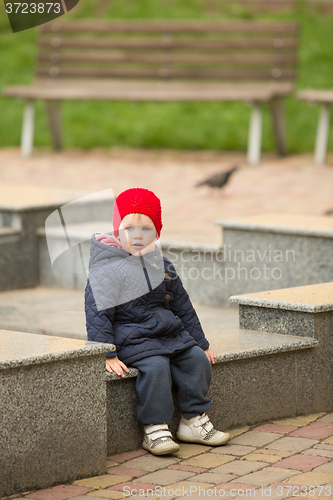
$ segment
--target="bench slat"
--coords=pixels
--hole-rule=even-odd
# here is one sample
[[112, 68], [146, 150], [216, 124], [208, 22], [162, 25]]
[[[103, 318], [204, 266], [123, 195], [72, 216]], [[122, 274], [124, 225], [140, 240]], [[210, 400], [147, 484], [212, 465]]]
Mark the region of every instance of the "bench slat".
[[57, 37], [44, 37], [39, 39], [38, 44], [42, 47], [48, 47], [52, 50], [59, 47], [96, 48], [124, 48], [139, 49], [146, 48], [152, 50], [185, 48], [192, 49], [244, 49], [250, 50], [255, 49], [265, 49], [276, 50], [278, 47], [280, 52], [285, 49], [295, 49], [297, 46], [297, 41], [292, 38], [276, 38], [275, 34], [271, 38], [259, 39], [237, 39], [191, 40], [178, 40], [169, 38], [155, 39], [85, 39]]
[[112, 22], [90, 21], [82, 21], [63, 23], [59, 22], [43, 24], [39, 29], [43, 32], [90, 32], [94, 33], [105, 32], [111, 33], [118, 32], [125, 32], [132, 33], [139, 32], [154, 33], [158, 32], [175, 33], [208, 33], [221, 32], [228, 33], [232, 32], [255, 33], [297, 33], [299, 29], [298, 23], [262, 22], [251, 21], [241, 22], [228, 22], [194, 21], [178, 21], [173, 20], [169, 22], [165, 21], [146, 20], [142, 21], [118, 21]]
[[[154, 78], [195, 79], [216, 79], [231, 80], [236, 79], [247, 80], [263, 80], [261, 79], [271, 80], [274, 76], [273, 70], [243, 70], [215, 71], [211, 70], [203, 71], [184, 71], [171, 70], [167, 68], [161, 68], [157, 71], [149, 70], [103, 70], [85, 70], [77, 69], [73, 70], [67, 69], [59, 69], [59, 67], [54, 67], [54, 76], [59, 77], [85, 77], [108, 78], [141, 78], [145, 79]], [[292, 79], [295, 72], [287, 69], [283, 70], [277, 69], [276, 78], [283, 79]], [[44, 70], [40, 68], [37, 72], [39, 76], [46, 76], [52, 74], [52, 70]]]
[[36, 98], [49, 99], [108, 100], [143, 101], [240, 101], [266, 101], [275, 96], [287, 96], [294, 88], [289, 82], [276, 84], [267, 83], [261, 84], [246, 84], [242, 83], [229, 85], [209, 83], [202, 84], [194, 82], [190, 85], [183, 82], [130, 81], [126, 80], [98, 82], [91, 80], [82, 81], [72, 80], [63, 84], [59, 81], [50, 86], [48, 81], [41, 80], [30, 86], [16, 86], [8, 87], [3, 91], [4, 95], [21, 98], [31, 99]]
[[[295, 55], [287, 54], [282, 55], [278, 54], [272, 54], [268, 55], [258, 54], [250, 55], [246, 54], [242, 55], [237, 54], [229, 55], [214, 55], [204, 54], [200, 55], [194, 54], [151, 54], [147, 53], [139, 54], [124, 53], [104, 54], [97, 53], [69, 54], [53, 54], [53, 59], [58, 59], [59, 63], [64, 62], [95, 63], [93, 64], [108, 63], [139, 62], [149, 64], [173, 63], [184, 64], [203, 64], [203, 65], [220, 63], [224, 64], [228, 63], [246, 65], [254, 65], [290, 64], [294, 65], [296, 61]], [[50, 54], [41, 54], [37, 57], [39, 61], [50, 61]]]

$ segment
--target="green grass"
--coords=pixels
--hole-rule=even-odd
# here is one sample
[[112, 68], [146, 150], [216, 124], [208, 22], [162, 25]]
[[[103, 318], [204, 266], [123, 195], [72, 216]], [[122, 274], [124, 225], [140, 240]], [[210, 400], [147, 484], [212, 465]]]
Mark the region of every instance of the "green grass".
[[[233, 150], [246, 150], [250, 109], [242, 103], [174, 103], [72, 102], [64, 101], [62, 107], [65, 148], [83, 148], [124, 146], [155, 148]], [[232, 3], [227, 7], [223, 1], [193, 0], [116, 0], [111, 1], [81, 0], [78, 6], [68, 16], [75, 18], [81, 17], [122, 18], [190, 18], [251, 19], [254, 14]], [[322, 13], [319, 8], [309, 10], [300, 3], [298, 10], [292, 13], [261, 14], [260, 19], [297, 20], [301, 26], [297, 88], [331, 88], [333, 84], [333, 14]], [[12, 34], [4, 9], [4, 4], [0, 1], [0, 90], [8, 84], [27, 84], [34, 79], [34, 70], [36, 31], [32, 29]], [[308, 152], [313, 150], [319, 109], [297, 101], [293, 97], [286, 99], [286, 114], [288, 147], [290, 152]], [[18, 146], [20, 141], [23, 103], [13, 99], [0, 97], [0, 147]], [[51, 144], [43, 103], [38, 102], [36, 116], [35, 146], [47, 146]], [[275, 150], [269, 113], [265, 107], [264, 114], [263, 151]], [[333, 136], [328, 148], [333, 151]]]

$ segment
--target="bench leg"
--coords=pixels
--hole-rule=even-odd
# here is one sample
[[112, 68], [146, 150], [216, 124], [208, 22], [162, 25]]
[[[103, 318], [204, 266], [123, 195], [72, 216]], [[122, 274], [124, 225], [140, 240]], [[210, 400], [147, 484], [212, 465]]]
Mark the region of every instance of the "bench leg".
[[328, 141], [329, 134], [330, 116], [330, 104], [325, 102], [322, 106], [317, 129], [316, 141], [315, 150], [315, 163], [319, 164], [323, 164], [326, 158]]
[[253, 104], [250, 121], [249, 135], [248, 144], [247, 159], [249, 164], [253, 165], [259, 163], [260, 159], [261, 149], [262, 123], [262, 114], [261, 103], [255, 102]]
[[61, 121], [60, 106], [61, 102], [58, 100], [45, 100], [45, 104], [49, 122], [53, 143], [54, 149], [59, 150], [63, 149], [62, 148], [61, 125]]
[[277, 97], [273, 99], [269, 102], [271, 114], [276, 144], [278, 155], [282, 156], [286, 155], [286, 148], [285, 125], [283, 100], [281, 97]]
[[21, 138], [21, 152], [22, 156], [27, 157], [31, 155], [33, 147], [34, 133], [35, 108], [35, 104], [34, 100], [27, 100], [24, 112], [22, 129]]

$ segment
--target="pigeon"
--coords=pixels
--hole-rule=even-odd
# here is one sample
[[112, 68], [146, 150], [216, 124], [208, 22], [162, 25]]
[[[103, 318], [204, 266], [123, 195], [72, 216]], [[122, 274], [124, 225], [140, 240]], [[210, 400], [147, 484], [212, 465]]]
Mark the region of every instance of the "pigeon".
[[221, 172], [218, 173], [201, 182], [197, 183], [195, 187], [206, 185], [213, 188], [217, 188], [221, 189], [222, 187], [226, 185], [230, 177], [238, 168], [238, 166], [233, 166], [230, 170]]
[[324, 214], [324, 215], [329, 216], [333, 216], [333, 209], [331, 209], [327, 210]]

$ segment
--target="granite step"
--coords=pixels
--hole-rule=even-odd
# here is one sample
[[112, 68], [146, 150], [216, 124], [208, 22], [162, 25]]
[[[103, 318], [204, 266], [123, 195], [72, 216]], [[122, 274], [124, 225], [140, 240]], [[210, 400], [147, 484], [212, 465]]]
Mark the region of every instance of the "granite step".
[[[209, 393], [212, 403], [212, 408], [209, 413], [217, 428], [228, 429], [261, 422], [267, 420], [297, 415], [297, 401], [299, 388], [297, 382], [297, 365], [299, 357], [305, 352], [310, 354], [318, 345], [318, 339], [239, 329], [221, 331], [210, 335], [211, 348], [217, 356], [213, 369], [213, 377]], [[135, 385], [137, 370], [132, 367], [123, 379], [114, 374], [106, 373], [107, 390], [108, 454], [112, 454], [139, 448], [142, 438], [142, 429], [136, 420], [136, 398]], [[170, 427], [176, 433], [180, 416], [174, 394], [175, 411]]]
[[221, 226], [228, 274], [228, 296], [315, 284], [333, 281], [333, 262], [331, 257], [333, 253], [333, 217], [301, 215], [289, 213], [271, 213], [269, 214], [215, 221], [217, 225]]

